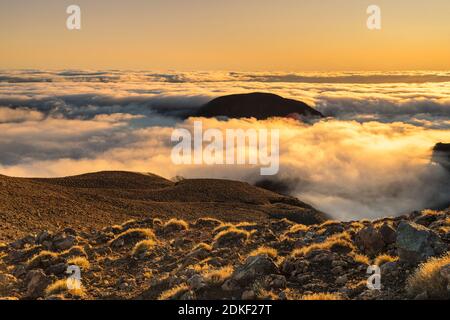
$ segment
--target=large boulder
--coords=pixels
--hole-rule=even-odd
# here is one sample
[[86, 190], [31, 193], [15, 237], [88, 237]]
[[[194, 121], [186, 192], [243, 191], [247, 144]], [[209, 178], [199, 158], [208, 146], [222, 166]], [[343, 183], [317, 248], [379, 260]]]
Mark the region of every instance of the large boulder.
[[430, 257], [442, 254], [446, 248], [445, 244], [441, 241], [438, 235], [429, 229], [421, 225], [412, 222], [402, 221], [398, 227], [396, 244], [400, 261], [412, 264], [417, 264], [429, 258]]
[[38, 269], [39, 270], [31, 270], [27, 275], [26, 280], [27, 286], [26, 297], [30, 299], [35, 299], [41, 297], [44, 293], [44, 291], [51, 282], [51, 280], [42, 270]]
[[231, 278], [238, 283], [244, 285], [248, 284], [255, 279], [260, 276], [274, 274], [278, 273], [278, 267], [270, 257], [264, 254], [262, 255], [250, 256], [243, 265], [237, 268], [234, 272]]
[[358, 246], [366, 253], [372, 255], [376, 254], [382, 250], [385, 245], [383, 238], [380, 232], [371, 225], [369, 225], [358, 232], [356, 236], [356, 242]]

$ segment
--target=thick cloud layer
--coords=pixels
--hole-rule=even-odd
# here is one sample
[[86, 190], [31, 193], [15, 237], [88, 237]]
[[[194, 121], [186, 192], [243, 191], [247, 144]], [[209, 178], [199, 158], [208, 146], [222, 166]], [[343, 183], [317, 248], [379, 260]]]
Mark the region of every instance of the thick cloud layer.
[[447, 173], [439, 166], [430, 164], [431, 149], [438, 141], [450, 142], [450, 85], [448, 73], [370, 74], [308, 74], [190, 73], [67, 71], [53, 72], [35, 70], [0, 72], [0, 174], [19, 176], [62, 176], [102, 170], [121, 170], [153, 172], [169, 178], [176, 176], [230, 178], [256, 183], [261, 180], [259, 168], [254, 166], [178, 166], [171, 163], [170, 155], [173, 144], [170, 140], [173, 128], [191, 128], [194, 119], [182, 120], [182, 116], [191, 112], [214, 97], [231, 93], [260, 91], [271, 92], [307, 102], [331, 118], [307, 125], [291, 120], [241, 120], [219, 121], [212, 119], [202, 119], [204, 128], [215, 128], [223, 130], [230, 128], [265, 128], [280, 129], [281, 166], [276, 181], [282, 181], [284, 189], [336, 217], [345, 219], [393, 215], [442, 203], [450, 199]]

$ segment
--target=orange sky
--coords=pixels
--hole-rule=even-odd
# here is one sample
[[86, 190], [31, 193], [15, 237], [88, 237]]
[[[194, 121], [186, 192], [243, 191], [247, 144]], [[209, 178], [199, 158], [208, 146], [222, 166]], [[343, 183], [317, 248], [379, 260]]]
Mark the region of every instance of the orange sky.
[[[378, 0], [374, 1], [358, 0], [226, 0], [132, 0], [126, 1], [108, 0], [63, 0], [3, 0], [0, 4], [0, 68], [43, 68], [60, 69], [65, 68], [114, 69], [239, 70], [320, 71], [345, 70], [450, 70], [450, 0]], [[66, 7], [71, 4], [79, 4], [82, 10], [82, 31], [68, 31], [65, 26]], [[382, 31], [369, 31], [366, 26], [367, 6], [376, 3], [382, 8]]]

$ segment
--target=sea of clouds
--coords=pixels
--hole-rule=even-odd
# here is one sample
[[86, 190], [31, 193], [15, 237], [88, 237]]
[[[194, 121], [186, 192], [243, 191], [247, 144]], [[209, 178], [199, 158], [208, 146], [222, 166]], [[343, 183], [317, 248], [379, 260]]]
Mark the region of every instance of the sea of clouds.
[[450, 72], [368, 73], [311, 73], [305, 74], [218, 72], [184, 72], [80, 71], [76, 70], [54, 71], [27, 70], [0, 72], [0, 175], [44, 177], [64, 176], [103, 170], [119, 170], [151, 172], [170, 178], [180, 175], [189, 178], [203, 177], [237, 179], [255, 183], [261, 180], [258, 167], [250, 166], [176, 166], [171, 163], [170, 156], [173, 145], [170, 139], [173, 128], [190, 128], [196, 118], [185, 118], [212, 98], [232, 93], [269, 92], [306, 102], [322, 112], [328, 118], [311, 124], [304, 124], [293, 120], [273, 119], [262, 121], [251, 119], [220, 121], [213, 119], [203, 119], [203, 128], [264, 128], [281, 130], [280, 143], [281, 162], [279, 175], [273, 179], [289, 185], [290, 193], [339, 219], [368, 218], [398, 214], [450, 201], [449, 176], [441, 166], [430, 163], [432, 148], [436, 142], [450, 142]]

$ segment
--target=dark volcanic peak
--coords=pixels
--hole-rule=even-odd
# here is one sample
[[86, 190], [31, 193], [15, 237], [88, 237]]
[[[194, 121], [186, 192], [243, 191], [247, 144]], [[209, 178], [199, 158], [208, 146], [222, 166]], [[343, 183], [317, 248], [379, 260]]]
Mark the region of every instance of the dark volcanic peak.
[[273, 117], [291, 117], [296, 118], [307, 117], [324, 117], [321, 113], [302, 102], [291, 99], [287, 99], [277, 95], [268, 93], [252, 93], [248, 94], [238, 94], [225, 96], [214, 99], [205, 105], [197, 112], [196, 116], [207, 117], [217, 117], [224, 116], [230, 118], [254, 118], [261, 120]]
[[450, 170], [450, 143], [440, 143], [436, 144], [433, 150], [433, 155], [432, 160], [435, 162], [440, 164], [447, 169]]

